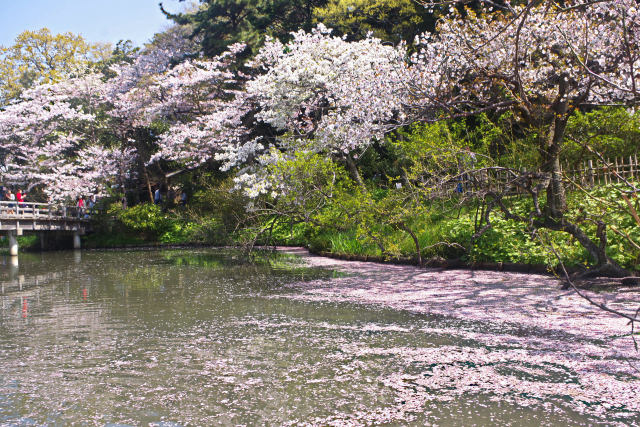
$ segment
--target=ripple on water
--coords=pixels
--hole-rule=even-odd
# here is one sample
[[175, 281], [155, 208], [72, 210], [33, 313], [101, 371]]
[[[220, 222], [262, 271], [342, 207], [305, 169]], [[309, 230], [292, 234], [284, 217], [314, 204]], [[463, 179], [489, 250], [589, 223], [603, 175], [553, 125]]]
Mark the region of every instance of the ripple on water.
[[[576, 341], [575, 335], [534, 325], [413, 313], [361, 300], [369, 294], [361, 291], [358, 298], [343, 294], [335, 284], [359, 279], [354, 273], [310, 268], [287, 257], [241, 258], [236, 253], [203, 250], [193, 251], [83, 253], [80, 261], [65, 254], [47, 254], [19, 265], [25, 283], [37, 275], [38, 283], [0, 294], [0, 424], [196, 425], [277, 424], [287, 425], [448, 424], [556, 425], [561, 424], [640, 424], [635, 389], [639, 379], [606, 349], [609, 341], [594, 336]], [[300, 282], [313, 288], [298, 289]]]

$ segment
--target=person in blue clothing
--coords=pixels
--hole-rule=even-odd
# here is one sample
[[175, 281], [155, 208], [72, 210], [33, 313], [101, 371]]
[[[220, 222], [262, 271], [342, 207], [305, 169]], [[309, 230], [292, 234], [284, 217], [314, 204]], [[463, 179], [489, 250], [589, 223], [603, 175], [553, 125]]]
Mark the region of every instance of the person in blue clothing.
[[159, 186], [157, 187], [154, 193], [154, 204], [159, 205], [162, 201], [162, 197]]

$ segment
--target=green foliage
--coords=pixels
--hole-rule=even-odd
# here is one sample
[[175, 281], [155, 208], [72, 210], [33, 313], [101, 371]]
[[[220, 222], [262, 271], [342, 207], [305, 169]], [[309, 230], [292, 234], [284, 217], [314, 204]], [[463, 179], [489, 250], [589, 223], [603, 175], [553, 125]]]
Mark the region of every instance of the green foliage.
[[317, 216], [329, 200], [339, 198], [346, 193], [350, 193], [356, 190], [343, 167], [330, 159], [314, 152], [296, 152], [291, 158], [283, 159], [273, 164], [268, 167], [268, 179], [272, 187], [278, 191], [278, 195], [273, 204], [273, 208], [277, 213], [307, 222]]
[[307, 246], [311, 235], [313, 231], [313, 227], [309, 224], [301, 222], [295, 222], [287, 218], [279, 218], [279, 220], [275, 222], [270, 235], [258, 240], [258, 244], [270, 245], [271, 244], [284, 244], [294, 246]]
[[147, 239], [151, 239], [156, 238], [169, 230], [171, 226], [171, 221], [163, 211], [161, 207], [153, 204], [146, 203], [131, 207], [127, 209], [118, 209], [116, 212], [117, 218], [123, 226], [132, 231], [139, 233]]
[[424, 175], [442, 169], [451, 167], [457, 170], [457, 160], [456, 153], [463, 149], [465, 141], [455, 138], [447, 122], [438, 122], [433, 124], [416, 124], [403, 131], [398, 132], [396, 136], [389, 139], [391, 146], [396, 150], [396, 154], [400, 161], [401, 167], [409, 180], [419, 179]]
[[567, 135], [563, 157], [567, 161], [573, 164], [579, 164], [586, 158], [596, 159], [596, 155], [590, 152], [586, 146], [599, 153], [606, 158], [612, 158], [625, 157], [638, 154], [640, 143], [640, 112], [631, 112], [621, 107], [599, 108], [589, 112], [577, 112], [568, 122], [566, 134]]
[[377, 246], [356, 230], [344, 232], [327, 232], [316, 235], [312, 241], [316, 249], [320, 249], [338, 254], [355, 255], [365, 255], [380, 256], [381, 252]]
[[[472, 204], [455, 210], [455, 204], [436, 204], [421, 210], [409, 203], [402, 190], [394, 189], [366, 192], [354, 187], [345, 172], [340, 171], [342, 184], [335, 186], [331, 199], [327, 199], [319, 209], [300, 215], [303, 211], [289, 211], [291, 216], [263, 217], [257, 228], [264, 229], [276, 218], [269, 240], [264, 233], [257, 243], [270, 244], [303, 245], [317, 251], [326, 251], [338, 254], [395, 257], [416, 257], [415, 243], [409, 234], [397, 226], [399, 220], [418, 237], [422, 257], [461, 258], [470, 261], [556, 265], [557, 261], [550, 253], [547, 246], [551, 242], [568, 265], [587, 265], [592, 261], [579, 243], [565, 233], [540, 230], [534, 236], [524, 223], [503, 219], [498, 213], [492, 215], [492, 227], [472, 244], [472, 236], [476, 230], [477, 210]], [[86, 246], [117, 246], [155, 242], [176, 244], [191, 243], [231, 244], [246, 237], [242, 233], [253, 233], [246, 226], [238, 232], [231, 231], [209, 213], [197, 216], [192, 213], [189, 218], [175, 210], [164, 215], [157, 206], [146, 204], [123, 211], [113, 208], [121, 227], [116, 226], [112, 232], [89, 236]], [[619, 233], [608, 227], [609, 255], [628, 268], [639, 269], [640, 251], [628, 241], [640, 242], [640, 230], [621, 196], [620, 190], [614, 186], [598, 187], [586, 197], [584, 193], [573, 193], [569, 199], [570, 208], [567, 217], [581, 225], [590, 236], [595, 239], [596, 225], [584, 215], [589, 212], [612, 225]], [[531, 202], [525, 198], [512, 198], [507, 202], [513, 211], [520, 214], [529, 211]], [[313, 155], [307, 155], [289, 163], [286, 169], [292, 172], [293, 165], [297, 165], [295, 177], [303, 178], [302, 166], [315, 159]], [[328, 171], [342, 169], [337, 164], [326, 162], [315, 168], [317, 178]], [[311, 173], [307, 169], [307, 186], [301, 181], [299, 188], [311, 188]], [[291, 194], [285, 199], [289, 208], [294, 207], [296, 198]], [[640, 212], [640, 201], [635, 198], [632, 202], [635, 210]], [[210, 192], [204, 191], [202, 197]], [[313, 205], [302, 204], [308, 208]]]
[[[555, 265], [558, 261], [550, 256], [548, 249], [520, 223], [514, 221], [501, 219], [497, 217], [493, 219], [493, 227], [471, 245], [472, 236], [475, 232], [473, 211], [462, 212], [459, 217], [451, 216], [449, 211], [434, 211], [430, 216], [416, 219], [411, 225], [419, 239], [422, 257], [426, 259], [436, 257], [448, 259], [462, 258], [464, 260], [478, 262], [496, 262]], [[307, 232], [309, 249], [344, 254], [395, 257], [415, 257], [415, 248], [413, 240], [406, 233], [399, 229], [389, 228], [380, 237], [387, 250], [383, 253], [373, 240], [356, 227], [341, 230], [324, 228], [319, 229], [313, 228]], [[552, 240], [568, 265], [584, 264], [588, 260], [584, 251], [577, 242], [567, 239], [566, 233], [545, 233], [545, 238]]]
[[326, 6], [314, 9], [314, 17], [316, 21], [324, 23], [328, 27], [334, 29], [338, 35], [346, 35], [349, 40], [357, 40], [365, 38], [370, 31], [375, 37], [395, 44], [403, 40], [411, 43], [417, 34], [434, 29], [435, 25], [435, 18], [426, 8], [411, 0], [330, 0]]
[[53, 34], [46, 27], [36, 31], [24, 31], [17, 36], [13, 45], [8, 47], [0, 47], [0, 105], [18, 97], [23, 90], [37, 84], [58, 82], [66, 78], [75, 77], [86, 73], [91, 64], [105, 60], [110, 56], [110, 46], [106, 44], [89, 44], [82, 36], [69, 33]]
[[198, 36], [201, 40], [203, 52], [208, 56], [215, 56], [225, 51], [228, 46], [234, 43], [241, 42], [248, 44], [250, 52], [255, 53], [264, 40], [266, 35], [282, 39], [287, 39], [292, 31], [296, 31], [301, 28], [309, 30], [312, 24], [312, 13], [315, 8], [323, 5], [327, 0], [200, 0], [201, 5], [196, 11], [175, 15], [165, 12], [166, 15], [180, 25], [188, 25], [192, 27], [194, 36]]
[[[628, 198], [629, 203], [623, 198], [626, 188], [618, 184], [599, 186], [588, 192], [578, 192], [571, 194], [568, 201], [571, 209], [568, 214], [572, 221], [578, 224], [595, 239], [598, 221], [607, 225], [607, 254], [621, 265], [631, 269], [640, 270], [640, 227], [634, 215], [640, 213], [640, 201], [637, 196]], [[636, 187], [640, 184], [636, 182]]]
[[[39, 236], [35, 234], [28, 234], [17, 237], [18, 247], [20, 251], [29, 251], [41, 248], [40, 247], [40, 243]], [[2, 235], [0, 238], [0, 254], [8, 255], [9, 251], [9, 241], [6, 236]]]
[[234, 233], [243, 225], [251, 225], [251, 214], [245, 209], [249, 202], [248, 198], [238, 191], [234, 190], [235, 184], [232, 179], [217, 180], [208, 175], [204, 175], [199, 178], [198, 184], [193, 188], [197, 188], [189, 201], [188, 208], [186, 213], [190, 221], [200, 224], [200, 229], [197, 234], [202, 241], [212, 241], [224, 243], [229, 243]]

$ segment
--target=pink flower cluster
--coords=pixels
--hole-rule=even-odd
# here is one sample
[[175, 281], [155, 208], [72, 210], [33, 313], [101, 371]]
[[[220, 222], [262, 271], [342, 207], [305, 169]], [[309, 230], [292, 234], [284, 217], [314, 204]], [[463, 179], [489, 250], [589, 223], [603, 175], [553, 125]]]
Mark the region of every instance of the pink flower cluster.
[[[71, 174], [80, 149], [91, 146], [81, 159], [88, 163], [85, 189], [112, 181], [114, 168], [100, 169], [103, 154], [96, 153], [100, 132], [111, 132], [124, 148], [135, 129], [161, 123], [167, 130], [158, 135], [156, 154], [141, 161], [171, 160], [192, 168], [216, 158], [225, 170], [242, 165], [237, 181], [251, 196], [267, 192], [264, 166], [291, 157], [294, 152], [311, 151], [329, 156], [358, 155], [374, 141], [381, 141], [388, 131], [415, 121], [432, 120], [490, 110], [515, 109], [518, 117], [535, 124], [550, 114], [566, 114], [579, 106], [608, 104], [635, 105], [638, 100], [638, 81], [640, 65], [640, 16], [635, 0], [607, 0], [584, 5], [575, 0], [560, 3], [543, 2], [461, 13], [455, 8], [439, 22], [436, 32], [416, 36], [416, 52], [409, 58], [406, 45], [390, 46], [371, 36], [355, 43], [333, 35], [322, 24], [310, 32], [296, 31], [288, 44], [270, 39], [251, 62], [249, 75], [238, 70], [237, 56], [245, 47], [237, 44], [215, 59], [194, 59], [195, 44], [179, 26], [168, 31], [129, 62], [113, 66], [114, 77], [105, 81], [101, 76], [89, 75], [54, 85], [44, 85], [25, 92], [20, 100], [0, 110], [0, 146], [6, 154], [7, 180], [32, 187], [57, 181], [58, 174]], [[270, 125], [279, 132], [267, 141], [256, 135], [255, 126]], [[76, 181], [64, 177], [55, 194], [65, 194]], [[126, 152], [130, 160], [138, 153]]]

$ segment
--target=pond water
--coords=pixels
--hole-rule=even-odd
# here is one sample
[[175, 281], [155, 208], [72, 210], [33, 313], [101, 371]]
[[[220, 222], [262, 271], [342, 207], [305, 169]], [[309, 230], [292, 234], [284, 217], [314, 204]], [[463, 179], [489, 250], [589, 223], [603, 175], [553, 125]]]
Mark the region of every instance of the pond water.
[[[624, 402], [609, 411], [581, 410], [595, 403], [571, 404], [572, 397], [563, 394], [504, 398], [490, 375], [465, 382], [463, 391], [449, 369], [475, 366], [478, 357], [509, 381], [528, 381], [533, 384], [576, 384], [576, 372], [547, 360], [529, 363], [518, 357], [512, 344], [513, 360], [504, 360], [503, 345], [449, 332], [460, 328], [490, 335], [492, 325], [347, 301], [304, 299], [300, 283], [329, 282], [358, 274], [307, 266], [303, 260], [287, 254], [259, 254], [249, 258], [228, 250], [191, 249], [160, 251], [65, 252], [21, 255], [18, 262], [6, 256], [0, 260], [0, 425], [344, 425], [568, 425], [601, 424], [640, 425], [639, 413], [627, 410]], [[533, 329], [513, 332], [514, 337], [538, 333]], [[490, 354], [498, 354], [500, 360], [491, 360]]]

